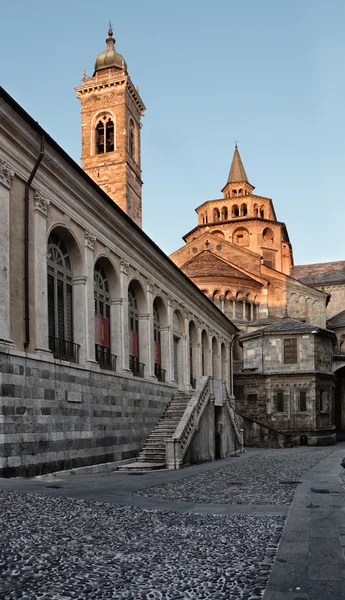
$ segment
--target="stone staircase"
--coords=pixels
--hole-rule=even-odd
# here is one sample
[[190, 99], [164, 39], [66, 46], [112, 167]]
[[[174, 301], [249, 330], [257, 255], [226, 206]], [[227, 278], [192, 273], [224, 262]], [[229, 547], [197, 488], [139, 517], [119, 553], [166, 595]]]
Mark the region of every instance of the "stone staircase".
[[172, 437], [184, 413], [191, 396], [191, 395], [184, 392], [176, 392], [159, 421], [148, 437], [142, 449], [137, 458], [136, 462], [120, 467], [120, 470], [134, 470], [141, 471], [145, 470], [162, 469], [166, 468], [166, 440]]

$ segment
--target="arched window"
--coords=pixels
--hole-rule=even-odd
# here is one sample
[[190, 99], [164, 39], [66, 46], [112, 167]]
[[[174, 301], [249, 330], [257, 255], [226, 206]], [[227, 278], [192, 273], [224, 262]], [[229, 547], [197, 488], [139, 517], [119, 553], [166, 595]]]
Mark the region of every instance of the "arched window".
[[114, 131], [114, 123], [111, 118], [107, 116], [103, 116], [98, 122], [95, 130], [96, 138], [95, 148], [96, 154], [101, 154], [107, 152], [113, 152], [115, 148], [114, 139], [115, 132]]
[[243, 203], [241, 206], [241, 216], [246, 216], [247, 214], [247, 204]]
[[273, 245], [274, 241], [274, 235], [273, 231], [269, 228], [265, 228], [263, 231], [262, 237], [263, 239], [263, 243], [266, 245]]
[[219, 220], [220, 218], [220, 210], [219, 212], [218, 208], [214, 208], [213, 211], [213, 220], [214, 222]]
[[95, 323], [95, 352], [96, 360], [102, 368], [115, 371], [116, 369], [116, 357], [110, 353], [110, 295], [108, 279], [104, 270], [97, 262], [94, 271], [94, 301]]
[[130, 119], [129, 124], [129, 153], [132, 159], [135, 159], [135, 127], [134, 123], [132, 119]]
[[153, 307], [153, 320], [154, 336], [155, 356], [154, 363], [155, 373], [156, 377], [161, 381], [161, 337], [160, 320], [158, 307], [156, 302], [154, 302]]
[[223, 220], [227, 220], [228, 216], [228, 211], [227, 207], [223, 207], [221, 213], [221, 219]]
[[232, 217], [238, 217], [239, 215], [239, 209], [237, 205], [233, 205], [232, 210]]
[[232, 194], [233, 198], [235, 196], [237, 196], [237, 190], [232, 190]]
[[238, 195], [241, 196], [243, 195], [243, 190], [241, 187], [238, 192]]
[[76, 346], [73, 342], [73, 321], [72, 298], [72, 272], [69, 254], [63, 242], [58, 235], [52, 233], [49, 237], [48, 244], [47, 261], [48, 283], [48, 318], [49, 346], [55, 357], [73, 362], [77, 362]]
[[260, 217], [263, 218], [264, 218], [264, 206], [261, 206], [260, 209]]
[[254, 217], [258, 217], [259, 212], [257, 204], [254, 204]]
[[129, 340], [129, 367], [133, 374], [139, 376], [143, 376], [143, 368], [139, 360], [139, 314], [136, 294], [134, 289], [130, 287], [128, 293], [128, 310]]

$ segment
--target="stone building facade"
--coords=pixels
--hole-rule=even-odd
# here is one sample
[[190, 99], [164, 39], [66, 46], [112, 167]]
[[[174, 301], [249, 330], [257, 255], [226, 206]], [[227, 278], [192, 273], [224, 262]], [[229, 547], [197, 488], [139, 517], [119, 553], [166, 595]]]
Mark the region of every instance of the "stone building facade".
[[[203, 375], [230, 382], [231, 342], [236, 329], [223, 313], [206, 297], [117, 205], [4, 90], [0, 88], [0, 378], [1, 403], [0, 426], [0, 473], [30, 475], [62, 468], [125, 459], [136, 455], [176, 391], [190, 392]], [[131, 168], [131, 156], [126, 159]]]
[[297, 444], [321, 445], [335, 443], [335, 405], [334, 400], [335, 378], [332, 368], [332, 356], [335, 343], [335, 334], [328, 330], [314, 327], [297, 320], [286, 317], [258, 331], [243, 335], [241, 339], [243, 346], [243, 361], [236, 375], [235, 392], [238, 412], [244, 417], [245, 429], [245, 441], [247, 445], [272, 444], [271, 431], [282, 433], [281, 439], [286, 445]]

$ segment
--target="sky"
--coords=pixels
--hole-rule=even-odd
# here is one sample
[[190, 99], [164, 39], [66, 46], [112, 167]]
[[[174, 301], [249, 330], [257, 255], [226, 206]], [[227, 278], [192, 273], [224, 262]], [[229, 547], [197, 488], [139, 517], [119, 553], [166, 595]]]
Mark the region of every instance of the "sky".
[[14, 0], [2, 4], [0, 26], [0, 83], [31, 116], [79, 163], [81, 150], [80, 106], [73, 88], [81, 84], [82, 70], [92, 76], [95, 58], [105, 47], [109, 18], [113, 25], [117, 51], [124, 55], [132, 81], [139, 86], [140, 94], [147, 108], [142, 129], [143, 229], [168, 255], [183, 245], [181, 237], [197, 224], [195, 208], [206, 200], [222, 197], [221, 190], [226, 182], [236, 139], [249, 181], [255, 186], [255, 193], [272, 198], [278, 219], [286, 223], [294, 253], [295, 264], [345, 260], [345, 208], [343, 187], [345, 158], [345, 2], [341, 0], [240, 0], [176, 0], [169, 2], [158, 0], [101, 0], [58, 0]]

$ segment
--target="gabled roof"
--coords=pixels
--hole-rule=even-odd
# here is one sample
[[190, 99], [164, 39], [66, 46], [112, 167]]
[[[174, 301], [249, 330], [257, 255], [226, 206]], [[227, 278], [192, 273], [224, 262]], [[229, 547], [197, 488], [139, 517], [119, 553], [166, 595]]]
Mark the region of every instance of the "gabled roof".
[[241, 158], [239, 153], [237, 144], [236, 144], [234, 153], [231, 165], [227, 182], [228, 183], [246, 182], [249, 183]]
[[231, 265], [226, 261], [216, 256], [209, 250], [204, 250], [198, 254], [194, 259], [194, 257], [182, 266], [183, 272], [189, 277], [210, 277], [214, 276], [219, 277], [235, 278], [252, 283], [258, 283], [257, 280], [245, 274]]
[[260, 335], [268, 335], [276, 333], [278, 334], [303, 333], [309, 333], [320, 334], [328, 336], [333, 338], [335, 337], [333, 332], [322, 328], [304, 323], [302, 321], [288, 317], [285, 317], [257, 331], [241, 336], [241, 340], [247, 339], [253, 337]]
[[291, 276], [301, 281], [310, 285], [318, 286], [326, 284], [339, 283], [345, 283], [345, 261], [333, 261], [335, 262], [318, 263], [314, 264], [298, 265], [294, 266], [291, 270]]
[[340, 327], [345, 327], [345, 310], [343, 310], [335, 315], [327, 321], [327, 326], [331, 329], [337, 328]]

